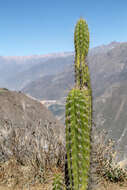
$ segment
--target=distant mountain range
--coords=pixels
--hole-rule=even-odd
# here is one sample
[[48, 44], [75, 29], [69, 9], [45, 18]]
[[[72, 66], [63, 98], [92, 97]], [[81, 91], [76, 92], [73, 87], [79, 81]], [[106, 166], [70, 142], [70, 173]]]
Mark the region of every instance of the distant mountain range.
[[[127, 156], [127, 141], [126, 143], [127, 135], [127, 118], [127, 78], [127, 43], [125, 42], [123, 43], [113, 42], [107, 45], [104, 45], [91, 49], [89, 53], [88, 58], [89, 65], [93, 90], [94, 107], [94, 111], [95, 121], [97, 125], [99, 130], [105, 129], [108, 131], [108, 135], [112, 138], [118, 142], [116, 144], [118, 149], [122, 156]], [[57, 100], [61, 101], [61, 105], [52, 105], [48, 108], [57, 115], [57, 117], [64, 119], [64, 100], [68, 93], [69, 89], [71, 89], [74, 83], [74, 65], [73, 67], [74, 57], [73, 52], [68, 53], [46, 56], [33, 56], [28, 59], [25, 57], [18, 62], [18, 58], [12, 60], [9, 56], [6, 60], [4, 57], [0, 57], [0, 86], [23, 91], [23, 92], [41, 100]]]
[[[118, 80], [122, 77], [125, 72], [126, 74], [126, 68], [127, 58], [126, 54], [127, 48], [127, 43], [120, 43], [112, 42], [112, 43], [106, 46], [102, 46], [91, 49], [89, 53], [88, 60], [91, 76], [94, 97], [101, 95], [107, 87]], [[40, 99], [60, 99], [66, 96], [68, 92], [69, 89], [73, 86], [74, 82], [74, 68], [73, 64], [74, 60], [74, 56], [73, 55], [68, 57], [69, 61], [68, 60], [68, 64], [66, 64], [67, 58], [63, 60], [62, 61], [65, 66], [63, 72], [59, 72], [56, 74], [49, 75], [47, 74], [44, 78], [43, 76], [33, 81], [24, 87], [23, 90], [25, 93], [29, 93], [33, 96]], [[60, 67], [60, 57], [57, 63]]]
[[[98, 47], [94, 53], [93, 49], [89, 54], [88, 59], [91, 75], [93, 89], [94, 105], [94, 112], [95, 122], [99, 130], [106, 129], [109, 137], [116, 141], [116, 145], [117, 149], [121, 156], [121, 159], [126, 158], [127, 154], [127, 141], [126, 143], [127, 135], [127, 89], [127, 43], [112, 43], [107, 46]], [[35, 81], [26, 86], [23, 90], [25, 93], [29, 93], [33, 96], [40, 99], [57, 99], [55, 100], [61, 99], [61, 102], [68, 93], [68, 90], [71, 89], [74, 83], [74, 78], [73, 63], [70, 63], [67, 67], [65, 71], [60, 73], [56, 75], [41, 77]], [[56, 114], [57, 118], [61, 118], [64, 122], [64, 105], [50, 105], [49, 109]], [[61, 111], [63, 108], [63, 112]]]
[[53, 74], [57, 74], [59, 72], [63, 71], [64, 69], [72, 60], [69, 60], [73, 57], [70, 55], [74, 54], [69, 52], [70, 53], [63, 53], [55, 54], [43, 55], [23, 56], [13, 56], [7, 57], [1, 56], [0, 59], [0, 86], [3, 87], [3, 86], [7, 88], [15, 90], [19, 90], [21, 89], [27, 84], [39, 78], [40, 77]]

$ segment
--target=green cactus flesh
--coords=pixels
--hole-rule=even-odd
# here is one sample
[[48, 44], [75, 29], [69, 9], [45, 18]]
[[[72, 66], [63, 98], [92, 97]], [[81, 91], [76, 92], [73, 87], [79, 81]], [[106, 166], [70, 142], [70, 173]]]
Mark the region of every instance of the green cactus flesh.
[[87, 67], [86, 61], [86, 57], [88, 53], [89, 47], [89, 33], [88, 26], [85, 20], [84, 19], [80, 19], [77, 23], [75, 29], [74, 36], [75, 52], [75, 78], [77, 86], [83, 87], [85, 83], [89, 81], [89, 75], [87, 75], [88, 65]]
[[69, 94], [67, 98], [66, 107], [66, 146], [67, 154], [68, 166], [68, 170], [70, 181], [70, 189], [76, 190], [83, 189], [81, 190], [86, 190], [87, 188], [88, 181], [88, 177], [90, 162], [90, 140], [91, 120], [91, 98], [90, 93], [88, 88], [80, 90], [81, 89], [72, 89]]

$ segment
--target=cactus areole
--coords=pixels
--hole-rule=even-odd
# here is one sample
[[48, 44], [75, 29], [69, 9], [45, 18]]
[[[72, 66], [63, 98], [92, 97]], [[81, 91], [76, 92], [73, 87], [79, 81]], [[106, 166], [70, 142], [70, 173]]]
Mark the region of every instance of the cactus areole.
[[88, 178], [90, 166], [90, 135], [92, 123], [92, 97], [90, 79], [89, 71], [88, 66], [86, 59], [88, 53], [89, 45], [89, 33], [88, 26], [85, 20], [81, 18], [77, 23], [75, 27], [74, 37], [75, 53], [75, 85], [73, 89], [69, 93], [66, 102], [66, 146], [67, 158], [67, 162], [69, 181], [69, 187], [66, 189], [73, 190], [87, 190], [88, 186]]

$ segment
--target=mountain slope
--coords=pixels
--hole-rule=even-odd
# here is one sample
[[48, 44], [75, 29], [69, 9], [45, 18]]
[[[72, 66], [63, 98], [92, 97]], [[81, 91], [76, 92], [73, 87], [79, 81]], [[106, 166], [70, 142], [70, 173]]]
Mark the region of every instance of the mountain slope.
[[104, 129], [108, 132], [108, 136], [114, 140], [116, 141], [116, 146], [119, 153], [121, 153], [121, 157], [125, 159], [127, 156], [127, 140], [126, 142], [127, 136], [127, 80], [124, 81], [116, 82], [108, 88], [105, 91], [102, 95], [96, 98], [94, 108], [96, 110], [95, 113], [95, 118], [96, 126], [97, 124], [99, 130]]
[[[49, 110], [43, 105], [38, 101], [27, 96], [22, 93], [15, 92], [9, 91], [6, 89], [2, 89], [1, 87], [0, 91], [0, 161], [4, 156], [5, 161], [11, 153], [13, 148], [13, 139], [15, 136], [15, 132], [18, 137], [16, 145], [18, 148], [17, 154], [22, 158], [19, 159], [24, 159], [25, 156], [28, 156], [28, 151], [31, 155], [32, 154], [33, 148], [36, 142], [36, 147], [42, 149], [48, 147], [49, 142], [52, 138], [54, 139], [56, 143], [63, 143], [64, 141], [64, 126], [58, 121], [55, 118]], [[1, 156], [2, 152], [5, 154]]]
[[63, 98], [61, 97], [66, 97], [67, 94], [69, 90], [72, 86], [74, 79], [73, 75], [69, 73], [71, 72], [70, 71], [66, 71], [56, 75], [51, 75], [43, 77], [40, 77], [39, 79], [32, 82], [25, 87], [22, 91], [25, 93], [27, 93], [34, 97], [35, 97], [41, 100], [55, 100], [53, 99], [57, 100]]
[[[127, 43], [117, 43], [117, 45], [111, 44], [104, 51], [104, 46], [102, 51], [90, 54], [89, 53], [88, 59], [91, 75], [93, 90], [94, 110], [95, 122], [100, 130], [104, 129], [108, 132], [108, 136], [112, 138], [116, 141], [116, 146], [119, 153], [121, 153], [121, 158], [125, 157], [126, 159], [127, 153], [127, 144], [126, 140], [127, 136], [127, 119], [126, 121], [127, 115], [127, 84]], [[38, 79], [36, 82], [35, 80], [32, 87], [30, 84], [23, 89], [24, 92], [29, 93], [41, 99], [56, 99], [54, 100], [63, 99], [67, 95], [68, 89], [72, 87], [74, 82], [73, 77], [74, 73], [71, 65], [66, 68], [66, 72], [55, 75], [50, 78], [47, 87], [44, 84], [45, 78]], [[63, 123], [64, 121], [64, 105], [59, 107], [57, 104], [49, 107], [50, 110], [55, 113], [58, 118], [62, 118]], [[58, 112], [57, 109], [61, 111], [61, 117]], [[43, 88], [46, 93], [45, 96], [42, 90]], [[52, 93], [57, 92], [56, 95]]]
[[[94, 96], [98, 96], [102, 93], [103, 93], [106, 88], [117, 80], [121, 80], [122, 75], [126, 75], [127, 69], [127, 43], [114, 43], [116, 44], [112, 43], [108, 45], [108, 48], [106, 45], [106, 51], [104, 51], [104, 47], [102, 47], [103, 51], [97, 52], [93, 53], [95, 48], [91, 50], [88, 57], [88, 61], [91, 74], [91, 79], [93, 88], [93, 92]], [[69, 65], [66, 65], [64, 73], [59, 73], [51, 77], [52, 76], [47, 77], [47, 80], [50, 81], [46, 88], [45, 83], [45, 77], [41, 77], [34, 81], [34, 82], [30, 83], [24, 87], [23, 91], [32, 95], [38, 98], [46, 99], [50, 99], [51, 98], [50, 93], [51, 95], [53, 91], [57, 91], [56, 95], [56, 98], [54, 94], [51, 99], [57, 99], [63, 97], [68, 93], [64, 92], [73, 85], [74, 81], [74, 71], [72, 59], [71, 61], [70, 59]], [[47, 98], [44, 94], [42, 89], [45, 89], [47, 96]], [[59, 88], [59, 92], [57, 89], [58, 85], [59, 82], [59, 86], [64, 86], [61, 88]], [[57, 93], [63, 95], [60, 97], [57, 96]], [[53, 84], [51, 84], [53, 80], [54, 81]]]
[[[99, 129], [106, 129], [109, 136], [118, 141], [117, 146], [120, 151], [124, 152], [124, 156], [126, 156], [126, 149], [127, 145], [126, 140], [126, 99], [127, 101], [126, 93], [127, 85], [126, 87], [127, 79], [127, 43], [118, 43], [114, 42], [110, 44], [91, 49], [89, 53], [88, 59], [93, 89], [93, 97], [94, 103], [95, 119]], [[64, 101], [69, 89], [73, 86], [74, 82], [73, 59], [73, 54], [68, 55], [61, 58], [61, 56], [57, 59], [51, 56], [50, 59], [43, 61], [44, 64], [41, 68], [42, 63], [38, 63], [35, 67], [34, 63], [30, 63], [31, 66], [28, 69], [28, 73], [24, 70], [20, 76], [20, 73], [18, 79], [18, 74], [13, 76], [10, 80], [12, 82], [12, 86], [15, 85], [15, 82], [20, 81], [20, 78], [24, 77], [23, 81], [30, 80], [28, 85], [23, 84], [21, 79], [21, 83], [20, 87], [24, 85], [23, 92], [24, 92], [42, 100], [60, 100], [62, 104], [58, 105], [49, 106], [49, 110], [50, 109], [60, 118], [64, 121]], [[57, 67], [59, 67], [58, 71], [56, 74]], [[42, 71], [43, 75], [39, 77]], [[50, 68], [54, 69], [52, 72]], [[50, 72], [47, 72], [49, 68]], [[29, 77], [29, 72], [31, 72]], [[59, 114], [60, 111], [61, 117]]]
[[68, 65], [71, 61], [72, 63], [72, 53], [58, 53], [60, 54], [42, 55], [25, 56], [13, 57], [0, 57], [0, 77], [1, 75], [0, 81], [0, 85], [1, 87], [5, 87], [11, 89], [15, 89], [19, 90], [25, 86], [25, 85], [41, 76], [43, 76], [51, 74], [55, 74], [59, 72], [63, 71], [67, 64]]

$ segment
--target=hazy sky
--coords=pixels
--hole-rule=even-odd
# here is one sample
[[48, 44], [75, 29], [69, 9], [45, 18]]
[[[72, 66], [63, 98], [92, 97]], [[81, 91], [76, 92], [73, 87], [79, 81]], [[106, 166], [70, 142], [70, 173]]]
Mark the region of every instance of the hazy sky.
[[94, 47], [102, 44], [106, 44], [112, 41], [127, 41], [127, 0], [0, 0], [0, 55], [21, 55], [44, 54], [58, 52], [69, 51], [73, 51], [73, 39], [74, 27], [77, 21], [81, 16], [87, 20], [90, 31], [90, 47]]

